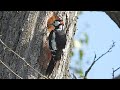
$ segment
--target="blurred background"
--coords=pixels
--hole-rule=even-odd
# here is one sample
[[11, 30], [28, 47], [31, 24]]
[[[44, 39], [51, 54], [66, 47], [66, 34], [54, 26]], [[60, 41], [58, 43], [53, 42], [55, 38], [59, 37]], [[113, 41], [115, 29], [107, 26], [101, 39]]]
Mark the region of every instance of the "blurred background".
[[[113, 47], [112, 52], [107, 53], [107, 54], [98, 60], [94, 65], [90, 71], [87, 76], [88, 79], [111, 79], [112, 77], [112, 68], [116, 69], [119, 67], [120, 67], [120, 31], [118, 27], [104, 12], [96, 11], [82, 11], [78, 17], [77, 30], [74, 37], [74, 44], [73, 51], [71, 55], [70, 72], [72, 76], [74, 74], [77, 78], [81, 78], [84, 76], [85, 72], [89, 67], [93, 61], [96, 53], [96, 58], [97, 58], [107, 51], [111, 46], [114, 40], [115, 44], [115, 47]], [[117, 76], [120, 74], [120, 70], [117, 70], [114, 75]]]

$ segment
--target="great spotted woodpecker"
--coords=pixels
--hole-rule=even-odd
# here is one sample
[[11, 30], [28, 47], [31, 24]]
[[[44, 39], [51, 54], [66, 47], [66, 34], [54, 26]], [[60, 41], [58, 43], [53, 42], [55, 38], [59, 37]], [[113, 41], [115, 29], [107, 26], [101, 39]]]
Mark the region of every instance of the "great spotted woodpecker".
[[51, 31], [48, 38], [49, 42], [49, 47], [51, 51], [52, 56], [51, 59], [51, 60], [46, 71], [46, 75], [50, 75], [51, 74], [53, 70], [55, 65], [57, 64], [55, 63], [61, 59], [61, 55], [63, 54], [63, 49], [65, 48], [66, 42], [67, 41], [66, 38], [66, 33], [64, 29], [64, 25], [63, 20], [58, 19], [60, 20], [55, 20], [52, 25], [56, 28], [55, 29]]

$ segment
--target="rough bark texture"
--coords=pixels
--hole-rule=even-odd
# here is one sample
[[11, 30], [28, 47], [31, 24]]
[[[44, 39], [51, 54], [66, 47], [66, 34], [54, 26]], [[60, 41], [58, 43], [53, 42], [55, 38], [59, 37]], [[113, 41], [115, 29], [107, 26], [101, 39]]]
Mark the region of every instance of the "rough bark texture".
[[[4, 43], [17, 53], [33, 67], [37, 70], [44, 75], [48, 64], [49, 62], [47, 55], [47, 51], [45, 47], [46, 37], [47, 39], [47, 32], [48, 34], [46, 27], [48, 18], [54, 13], [51, 11], [0, 11], [0, 35], [2, 35], [0, 38]], [[79, 12], [77, 11], [54, 11], [57, 15], [62, 17], [65, 23], [65, 29], [67, 32], [67, 43], [62, 59], [58, 65], [54, 70], [54, 71], [50, 77], [51, 78], [55, 79], [70, 78], [69, 73], [69, 54], [71, 47], [71, 41], [73, 37], [74, 33], [76, 29], [77, 17]], [[0, 42], [0, 59], [16, 73], [20, 76], [25, 79], [29, 79], [36, 78], [34, 79], [42, 78], [44, 78], [43, 77], [32, 69], [23, 61], [17, 56], [13, 53], [7, 49], [5, 49], [3, 45]], [[0, 64], [0, 78], [5, 79], [18, 79], [18, 77], [11, 72], [1, 63]]]

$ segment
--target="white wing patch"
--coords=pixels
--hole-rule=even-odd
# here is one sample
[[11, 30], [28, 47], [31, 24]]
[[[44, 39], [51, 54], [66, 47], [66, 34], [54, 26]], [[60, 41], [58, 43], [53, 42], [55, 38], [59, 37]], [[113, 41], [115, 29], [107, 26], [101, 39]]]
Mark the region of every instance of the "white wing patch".
[[55, 37], [55, 32], [53, 32], [52, 39], [51, 41], [53, 50], [57, 50], [55, 38], [56, 36]]
[[64, 30], [64, 26], [62, 24], [61, 26], [60, 24], [59, 29], [56, 30], [60, 31]]

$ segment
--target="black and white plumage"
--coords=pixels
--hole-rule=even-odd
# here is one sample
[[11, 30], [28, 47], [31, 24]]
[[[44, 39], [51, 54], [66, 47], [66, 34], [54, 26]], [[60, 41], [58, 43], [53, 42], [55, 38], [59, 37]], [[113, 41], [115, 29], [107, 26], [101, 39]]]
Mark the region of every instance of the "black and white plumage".
[[55, 63], [61, 59], [61, 55], [63, 54], [63, 49], [65, 48], [66, 42], [67, 41], [66, 38], [66, 32], [64, 30], [64, 25], [62, 21], [63, 20], [55, 20], [53, 24], [53, 25], [55, 28], [55, 29], [51, 31], [48, 38], [49, 40], [49, 47], [51, 51], [52, 57], [50, 62], [46, 71], [46, 74], [49, 75], [51, 74], [53, 70], [55, 65], [57, 64]]

